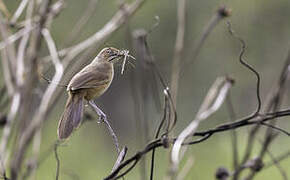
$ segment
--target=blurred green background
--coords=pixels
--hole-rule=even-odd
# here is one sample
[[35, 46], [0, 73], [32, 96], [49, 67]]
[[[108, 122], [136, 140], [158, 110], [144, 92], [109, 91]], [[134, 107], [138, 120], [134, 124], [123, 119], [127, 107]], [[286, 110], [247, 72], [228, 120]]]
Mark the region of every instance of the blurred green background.
[[[175, 134], [179, 132], [192, 120], [209, 88], [218, 76], [228, 75], [237, 81], [231, 91], [231, 95], [238, 118], [254, 112], [257, 102], [255, 96], [255, 77], [245, 68], [238, 63], [238, 57], [240, 50], [240, 45], [238, 41], [230, 36], [227, 30], [226, 20], [230, 20], [236, 33], [246, 41], [247, 47], [245, 56], [247, 60], [261, 75], [261, 91], [262, 101], [265, 100], [267, 94], [277, 82], [282, 67], [290, 46], [290, 0], [277, 0], [273, 1], [265, 0], [222, 0], [218, 1], [210, 0], [188, 0], [187, 4], [185, 44], [185, 54], [189, 53], [193, 44], [199, 39], [204, 28], [220, 5], [225, 5], [232, 9], [232, 15], [217, 25], [206, 41], [199, 55], [191, 65], [182, 69], [177, 105], [178, 119]], [[86, 122], [74, 134], [64, 146], [58, 149], [61, 162], [61, 180], [74, 179], [100, 179], [109, 174], [116, 157], [116, 153], [110, 136], [104, 125], [93, 122]], [[134, 31], [139, 28], [150, 29], [155, 22], [154, 16], [159, 16], [160, 24], [148, 37], [148, 43], [159, 67], [169, 83], [170, 78], [172, 59], [176, 33], [176, 0], [148, 0], [129, 22], [110, 37], [102, 47], [108, 45], [131, 50], [134, 56], [134, 51], [128, 39], [128, 30]], [[126, 145], [129, 149], [127, 158], [147, 143], [141, 140], [142, 131], [136, 129], [136, 120], [134, 113], [134, 102], [132, 94], [132, 88], [131, 77], [136, 69], [128, 68], [125, 75], [120, 75], [120, 67], [117, 67], [115, 77], [111, 87], [97, 102], [107, 115], [120, 140], [121, 145]], [[214, 179], [215, 170], [221, 166], [231, 169], [232, 159], [230, 132], [216, 134], [208, 140], [200, 144], [191, 146], [185, 155], [194, 157], [194, 164], [186, 179], [202, 180], [207, 179]], [[52, 34], [59, 49], [63, 48], [70, 32], [80, 17], [86, 10], [89, 0], [71, 0], [66, 2], [65, 8], [52, 25]], [[117, 0], [99, 0], [95, 12], [74, 42], [74, 44], [85, 39], [101, 28], [112, 16], [118, 8]], [[41, 152], [41, 157], [46, 156], [45, 152], [49, 149], [57, 137], [56, 130], [58, 121], [64, 108], [65, 100], [67, 96], [64, 91], [63, 95], [43, 129]], [[55, 178], [56, 162], [52, 152], [42, 164], [37, 172], [37, 179], [50, 180]], [[154, 106], [151, 100], [147, 101], [148, 113], [144, 118], [149, 124], [149, 135], [151, 139], [163, 112]], [[208, 128], [228, 121], [229, 117], [225, 104], [219, 111], [200, 125], [199, 130]], [[165, 175], [168, 163], [168, 154], [165, 150], [157, 149], [155, 179], [162, 179]], [[270, 148], [271, 152], [278, 155], [290, 149], [289, 137], [281, 134]], [[265, 180], [282, 179], [277, 167], [273, 166], [257, 174], [256, 180]], [[238, 129], [239, 141], [239, 151], [242, 156], [246, 144], [248, 128]], [[12, 13], [20, 2], [19, 0], [3, 0]], [[126, 179], [140, 179], [138, 167], [127, 175]], [[289, 117], [279, 120], [278, 125], [285, 128], [289, 127]], [[290, 176], [290, 160], [285, 160], [281, 164]], [[288, 89], [283, 104], [282, 108], [289, 107]], [[254, 153], [259, 152], [260, 144], [256, 141]], [[149, 158], [147, 158], [147, 175], [149, 175]], [[264, 136], [264, 128], [259, 134], [260, 139]], [[43, 48], [43, 55], [48, 55], [47, 51]], [[95, 50], [95, 54], [99, 53], [100, 48]], [[270, 161], [267, 156], [265, 162]], [[139, 63], [137, 58], [135, 64]]]

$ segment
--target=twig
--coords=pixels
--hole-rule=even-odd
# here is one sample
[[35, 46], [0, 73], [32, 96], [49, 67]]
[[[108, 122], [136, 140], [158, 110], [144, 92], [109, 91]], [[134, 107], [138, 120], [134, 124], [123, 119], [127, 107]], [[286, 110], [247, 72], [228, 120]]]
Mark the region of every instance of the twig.
[[192, 62], [193, 63], [196, 58], [200, 52], [201, 49], [204, 44], [205, 41], [216, 26], [221, 20], [231, 15], [231, 9], [230, 9], [225, 6], [221, 6], [212, 17], [206, 26], [205, 26], [200, 39], [191, 47], [192, 51], [191, 51], [182, 65], [182, 68], [189, 66]]
[[258, 116], [252, 117], [252, 114], [251, 116], [247, 116], [239, 120], [232, 123], [227, 123], [220, 125], [215, 128], [207, 130], [194, 133], [194, 136], [204, 136], [210, 134], [227, 131], [227, 130], [231, 130], [243, 127], [245, 126], [258, 124], [262, 122], [266, 122], [274, 119], [277, 118], [288, 116], [290, 115], [290, 109], [286, 110], [278, 111], [277, 112], [270, 114], [262, 114]]
[[112, 169], [112, 172], [116, 170], [117, 168], [121, 163], [124, 159], [127, 153], [127, 147], [125, 147], [127, 146], [123, 147], [121, 151], [119, 152], [118, 157]]
[[27, 32], [27, 34], [23, 36], [19, 44], [17, 55], [17, 73], [16, 71], [17, 77], [17, 82], [18, 86], [22, 87], [24, 83], [24, 79], [25, 75], [24, 76], [25, 68], [24, 60], [25, 56], [25, 51], [27, 47], [29, 38], [30, 36], [30, 29], [32, 30], [34, 27], [30, 19], [31, 19], [33, 12], [34, 5], [34, 1], [32, 0], [31, 0], [28, 5], [26, 19], [29, 19], [25, 23], [24, 31], [25, 29]]
[[[168, 101], [168, 97], [166, 96], [165, 95], [164, 102], [165, 100], [164, 105], [163, 116], [159, 124], [155, 134], [155, 139], [157, 139], [160, 133], [162, 127], [163, 127], [165, 120], [166, 122], [167, 113], [168, 115], [167, 111], [169, 110], [170, 112]], [[154, 169], [155, 153], [155, 149], [153, 149], [152, 152], [151, 161], [150, 176], [150, 180], [153, 180], [154, 178]]]
[[[238, 154], [238, 142], [237, 133], [234, 129], [233, 131], [231, 131], [232, 146], [233, 154], [233, 168], [235, 169], [237, 168], [239, 163]], [[227, 107], [229, 114], [231, 123], [232, 121], [233, 123], [236, 118], [236, 115], [234, 109], [231, 99], [231, 95], [229, 91], [226, 101], [227, 103]]]
[[[290, 109], [287, 110], [279, 111], [269, 114], [261, 115], [257, 117], [248, 116], [238, 121], [233, 122], [220, 125], [215, 128], [204, 131], [195, 132], [192, 136], [203, 136], [203, 137], [195, 141], [193, 141], [188, 143], [184, 143], [181, 145], [185, 145], [194, 144], [200, 143], [206, 140], [214, 134], [224, 132], [229, 130], [233, 130], [239, 128], [251, 125], [254, 125], [281, 117], [288, 116], [290, 116]], [[167, 148], [168, 144], [164, 144], [164, 140], [163, 142], [160, 138], [156, 140], [155, 140], [150, 143], [142, 150], [138, 152], [130, 158], [120, 164], [120, 166], [108, 176], [104, 179], [107, 180], [116, 179], [120, 178], [126, 174], [127, 173], [135, 166], [142, 156], [143, 156], [152, 150], [166, 145]], [[133, 161], [135, 163], [124, 173], [118, 176], [117, 176], [120, 171], [130, 165]], [[170, 143], [171, 144], [175, 142], [177, 138], [173, 138], [166, 141], [166, 143]], [[254, 118], [257, 118], [251, 121], [250, 120]]]
[[[148, 46], [146, 46], [146, 39], [149, 34], [153, 29], [157, 27], [158, 23], [157, 21], [150, 29], [150, 32], [148, 32], [143, 29], [139, 29], [134, 31], [133, 35], [134, 39], [134, 43], [136, 51], [138, 61], [140, 62], [137, 67], [136, 75], [132, 76], [132, 83], [134, 83], [132, 91], [135, 103], [135, 111], [136, 117], [136, 123], [137, 129], [141, 129], [139, 120], [140, 121], [145, 118], [142, 113], [137, 111], [143, 110], [143, 107], [146, 108], [146, 106], [138, 107], [144, 104], [137, 101], [140, 99], [140, 92], [142, 95], [144, 103], [147, 101], [147, 96], [148, 92], [153, 93], [153, 99], [157, 107], [159, 107], [159, 96], [156, 82], [157, 83], [153, 65], [154, 61], [149, 51]], [[154, 174], [154, 164], [155, 150], [152, 151], [151, 162], [150, 175], [150, 179], [153, 179]], [[158, 137], [162, 127], [165, 123], [165, 117], [164, 117], [167, 113], [163, 115], [163, 118], [158, 126], [157, 131], [154, 137]], [[164, 108], [167, 109], [169, 105], [167, 104], [168, 97], [165, 97], [165, 101]], [[147, 120], [143, 123], [145, 123], [145, 132], [147, 132]], [[143, 73], [145, 73], [148, 75], [144, 78]], [[139, 90], [136, 89], [140, 86]], [[148, 138], [145, 140], [148, 141]]]
[[[147, 121], [146, 116], [147, 113], [145, 107], [146, 109], [145, 99], [142, 99], [143, 96], [144, 98], [143, 91], [146, 91], [146, 89], [144, 90], [140, 84], [145, 82], [140, 81], [140, 79], [135, 75], [136, 73], [141, 71], [136, 70], [133, 75], [130, 76], [131, 80], [131, 89], [132, 97], [134, 104], [133, 108], [135, 121], [135, 131], [137, 139], [137, 146], [140, 148], [149, 141], [148, 132], [147, 133], [148, 127], [148, 123], [145, 121]], [[145, 158], [141, 160], [139, 169], [140, 173], [140, 180], [145, 180], [146, 178], [146, 160]], [[138, 55], [137, 57], [141, 62], [143, 57]], [[127, 37], [131, 37], [129, 33]]]
[[[45, 119], [51, 98], [57, 87], [58, 86], [54, 84], [50, 84], [44, 93], [43, 97], [40, 103], [39, 108], [36, 112], [36, 113], [31, 122], [31, 123], [23, 133], [19, 141], [19, 143], [14, 159], [14, 164], [15, 166], [17, 162], [19, 164], [16, 166], [20, 166], [21, 162], [22, 162], [24, 153], [28, 144], [28, 143], [33, 136], [37, 129], [39, 129]], [[63, 67], [61, 63], [60, 62], [57, 52], [55, 44], [48, 30], [43, 28], [42, 33], [47, 43], [48, 48], [51, 54], [53, 63], [55, 68], [55, 72], [54, 76], [52, 80], [54, 82], [58, 82], [61, 80], [63, 73]], [[14, 167], [15, 168], [17, 169], [18, 168], [13, 166], [13, 170], [15, 171]], [[16, 174], [18, 173], [14, 172], [15, 173], [14, 176], [18, 175]]]
[[[289, 151], [285, 153], [284, 153], [281, 155], [275, 158], [277, 162], [280, 162], [290, 157], [290, 151]], [[274, 163], [276, 162], [271, 161], [271, 162], [266, 163], [264, 167], [264, 169], [266, 169], [276, 164]]]
[[66, 87], [69, 85], [58, 83], [59, 82], [54, 82], [48, 78], [41, 74], [40, 76], [49, 84], [53, 83], [54, 84], [60, 87], [68, 88]]
[[193, 156], [190, 156], [187, 160], [184, 166], [180, 172], [177, 176], [177, 180], [181, 180], [185, 179], [186, 175], [188, 174], [194, 163], [194, 159]]
[[288, 136], [290, 136], [290, 133], [283, 129], [278, 127], [271, 124], [265, 123], [266, 122], [261, 122], [260, 124], [271, 128], [278, 131], [283, 133], [287, 135]]
[[57, 164], [56, 169], [56, 178], [54, 179], [58, 180], [59, 179], [60, 167], [60, 159], [59, 159], [57, 150], [59, 145], [59, 142], [56, 142], [54, 146], [54, 153]]
[[284, 180], [288, 180], [287, 174], [280, 164], [279, 162], [269, 150], [268, 149], [266, 150], [271, 159], [274, 163], [278, 170], [282, 176]]
[[[111, 126], [107, 119], [108, 118], [103, 118], [103, 122], [104, 122], [106, 126], [109, 131], [109, 132], [113, 139], [114, 143], [115, 146], [118, 154], [120, 153], [120, 151], [118, 139]], [[93, 101], [88, 101], [90, 106], [98, 113], [98, 110], [96, 109], [98, 109], [96, 105]]]
[[[275, 112], [280, 106], [282, 102], [284, 93], [285, 93], [287, 79], [289, 79], [289, 73], [290, 55], [288, 51], [288, 56], [281, 72], [277, 87], [275, 88], [273, 92], [270, 93], [272, 96], [269, 100], [265, 107], [266, 111], [267, 112], [272, 111], [271, 110]], [[265, 153], [268, 153], [273, 161], [276, 162], [275, 158], [272, 157], [274, 157], [268, 150], [270, 145], [277, 135], [278, 134], [272, 131], [275, 130], [279, 130], [285, 133], [286, 131], [280, 128], [275, 127], [276, 121], [271, 121], [269, 125], [265, 134], [265, 140], [259, 154], [261, 159], [264, 157]], [[279, 163], [275, 163], [275, 165], [278, 169], [284, 179], [288, 179], [286, 174], [283, 169], [280, 165]], [[250, 172], [247, 178], [250, 180], [251, 179], [255, 176], [257, 172], [255, 171], [251, 171], [253, 172]]]
[[11, 15], [5, 4], [2, 0], [0, 0], [0, 10], [4, 13], [7, 18], [9, 18]]
[[17, 114], [20, 104], [20, 95], [21, 94], [18, 93], [14, 94], [10, 108], [10, 110], [8, 114], [6, 123], [4, 128], [2, 138], [1, 136], [0, 153], [0, 159], [3, 164], [3, 169], [1, 169], [1, 174], [3, 174], [5, 172], [6, 162], [8, 159], [8, 157], [6, 157], [7, 152], [6, 151], [8, 150], [7, 146], [10, 136], [12, 128], [13, 122]]
[[[154, 141], [153, 141], [146, 146], [143, 150], [138, 152], [130, 158], [125, 161], [122, 162], [110, 175], [103, 179], [105, 180], [109, 180], [118, 179], [122, 177], [128, 173], [137, 163], [141, 158], [144, 155], [152, 150], [161, 146], [163, 145], [159, 139]], [[123, 173], [121, 175], [117, 176], [121, 169], [122, 169], [127, 166], [131, 164], [133, 162], [132, 166]]]
[[[65, 66], [70, 63], [70, 61], [80, 53], [94, 44], [94, 48], [99, 45], [114, 32], [123, 24], [126, 22], [126, 18], [134, 14], [139, 7], [146, 1], [144, 0], [136, 0], [136, 1], [131, 4], [132, 5], [125, 6], [124, 9], [121, 9], [117, 12], [116, 13], [108, 23], [104, 25], [104, 27], [98, 31], [93, 35], [80, 43], [70, 48], [60, 51], [60, 55], [65, 54], [66, 54], [65, 59], [64, 57], [63, 62], [64, 66]], [[124, 14], [124, 10], [125, 8], [126, 14], [127, 15]]]
[[75, 25], [73, 26], [72, 30], [69, 34], [67, 40], [68, 42], [64, 43], [67, 44], [71, 44], [71, 42], [78, 37], [79, 37], [79, 34], [82, 29], [87, 23], [92, 16], [94, 14], [98, 4], [99, 0], [90, 0], [87, 5], [86, 9]]
[[[261, 107], [260, 88], [260, 76], [258, 72], [250, 65], [246, 62], [243, 58], [245, 52], [246, 46], [245, 41], [234, 32], [232, 28], [231, 24], [228, 20], [227, 24], [228, 26], [228, 31], [230, 34], [232, 36], [238, 40], [240, 42], [241, 46], [241, 50], [239, 56], [239, 62], [244, 66], [250, 70], [252, 72], [253, 72], [256, 77], [256, 94], [258, 103], [257, 106], [256, 110], [251, 116], [250, 114], [250, 119], [257, 116], [259, 114]], [[245, 163], [248, 159], [251, 151], [254, 138], [254, 133], [250, 133], [249, 137], [251, 137], [248, 142], [248, 144], [246, 148], [245, 154], [241, 162], [241, 165]], [[236, 172], [233, 179], [236, 180], [238, 179], [239, 171], [236, 171]], [[242, 168], [241, 167], [237, 168], [242, 170]]]
[[15, 24], [18, 19], [21, 15], [24, 9], [27, 5], [29, 1], [30, 0], [22, 0], [20, 4], [14, 14], [10, 21], [11, 24]]
[[177, 3], [177, 31], [173, 59], [171, 80], [171, 90], [173, 102], [176, 107], [177, 100], [178, 86], [180, 69], [181, 69], [180, 65], [184, 47], [185, 26], [186, 4], [186, 0], [178, 0]]
[[224, 78], [217, 78], [217, 79], [208, 92], [195, 118], [178, 136], [172, 148], [171, 157], [171, 171], [174, 175], [178, 169], [178, 165], [180, 161], [179, 156], [182, 144], [188, 137], [194, 134], [200, 122], [204, 120], [219, 109], [225, 99], [229, 89], [232, 85], [232, 81], [223, 77]]
[[[2, 57], [1, 61], [3, 65], [4, 77], [5, 83], [7, 87], [8, 95], [11, 97], [13, 94], [15, 90], [15, 78], [13, 73], [15, 69], [14, 70], [15, 67], [13, 63], [15, 58], [15, 50], [13, 45], [8, 43], [6, 44], [10, 44], [1, 51], [1, 55]], [[0, 10], [0, 31], [2, 38], [6, 42], [8, 41], [7, 38], [10, 37], [10, 34], [7, 26], [4, 21], [4, 18]]]
[[[285, 90], [285, 84], [286, 80], [288, 77], [289, 71], [288, 69], [290, 61], [290, 54], [288, 51], [288, 56], [282, 70], [277, 87], [274, 88], [274, 91], [271, 91], [268, 96], [268, 99], [265, 104], [264, 109], [265, 112], [268, 112], [272, 110], [275, 112], [278, 108], [281, 103], [281, 100]], [[254, 138], [260, 128], [260, 126], [263, 124], [257, 124], [256, 126], [251, 129], [250, 134], [248, 138], [248, 143], [246, 147], [246, 152], [243, 159], [243, 162], [246, 162], [250, 155], [253, 145]], [[266, 138], [265, 136], [266, 139], [270, 137], [267, 137], [267, 136], [271, 136], [272, 132], [273, 131], [268, 129], [266, 133]], [[239, 172], [240, 171], [237, 171], [238, 173], [235, 174], [235, 179], [238, 179]], [[262, 146], [266, 148], [262, 148], [261, 151], [268, 152], [264, 150], [269, 148], [265, 146]], [[252, 172], [251, 178], [254, 174]], [[280, 168], [278, 167], [277, 167], [278, 169]], [[269, 142], [268, 145], [270, 144]]]
[[11, 44], [18, 40], [20, 38], [26, 35], [30, 32], [35, 28], [35, 26], [31, 26], [27, 28], [24, 28], [20, 30], [14, 34], [9, 36], [8, 38], [7, 36], [7, 39], [1, 42], [0, 43], [0, 50], [4, 49], [7, 45]]
[[228, 29], [229, 33], [240, 42], [241, 46], [241, 51], [239, 56], [239, 60], [241, 64], [251, 71], [253, 72], [256, 77], [257, 80], [256, 85], [256, 92], [257, 100], [258, 102], [256, 111], [252, 114], [256, 115], [260, 112], [261, 106], [260, 88], [260, 76], [258, 72], [250, 65], [245, 61], [243, 56], [244, 56], [245, 51], [246, 47], [246, 45], [245, 41], [236, 34], [235, 33], [233, 30], [229, 21], [227, 21]]
[[[35, 134], [33, 141], [33, 145], [32, 152], [33, 150], [33, 155], [32, 159], [33, 161], [31, 165], [32, 166], [31, 171], [32, 177], [33, 175], [35, 176], [36, 170], [38, 167], [38, 162], [37, 164], [38, 160], [40, 151], [42, 135], [42, 128], [39, 128]], [[35, 177], [33, 178], [35, 179]]]

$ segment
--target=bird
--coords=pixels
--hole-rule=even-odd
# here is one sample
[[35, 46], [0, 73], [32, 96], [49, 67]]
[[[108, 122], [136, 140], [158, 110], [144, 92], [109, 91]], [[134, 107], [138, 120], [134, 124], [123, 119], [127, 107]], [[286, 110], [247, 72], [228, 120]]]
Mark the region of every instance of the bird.
[[[130, 55], [128, 50], [119, 50], [113, 47], [106, 47], [101, 50], [98, 55], [94, 58], [92, 62], [86, 66], [72, 77], [67, 87], [68, 97], [65, 107], [64, 111], [59, 121], [57, 133], [60, 140], [68, 139], [72, 133], [76, 129], [81, 125], [84, 108], [84, 104], [85, 100], [91, 103], [95, 99], [99, 97], [109, 88], [114, 76], [114, 63], [119, 59], [123, 57], [126, 61], [127, 56], [134, 57]], [[95, 105], [96, 110], [100, 118], [106, 118], [106, 115]]]

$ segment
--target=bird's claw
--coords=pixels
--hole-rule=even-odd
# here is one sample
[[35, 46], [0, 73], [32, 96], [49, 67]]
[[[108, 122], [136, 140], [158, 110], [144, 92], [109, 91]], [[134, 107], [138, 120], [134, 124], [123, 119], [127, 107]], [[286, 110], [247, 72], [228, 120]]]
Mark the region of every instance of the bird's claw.
[[105, 114], [100, 114], [98, 119], [97, 123], [103, 123], [107, 118]]

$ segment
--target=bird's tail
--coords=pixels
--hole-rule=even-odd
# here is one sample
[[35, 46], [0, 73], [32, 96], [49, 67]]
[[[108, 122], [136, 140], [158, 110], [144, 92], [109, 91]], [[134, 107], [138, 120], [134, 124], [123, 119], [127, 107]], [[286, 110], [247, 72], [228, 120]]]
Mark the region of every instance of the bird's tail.
[[82, 93], [71, 93], [70, 91], [69, 96], [69, 97], [66, 103], [65, 109], [59, 122], [58, 129], [58, 136], [60, 140], [65, 139], [69, 137], [73, 131], [75, 129], [79, 127], [81, 123], [83, 114], [84, 98], [84, 94]]

